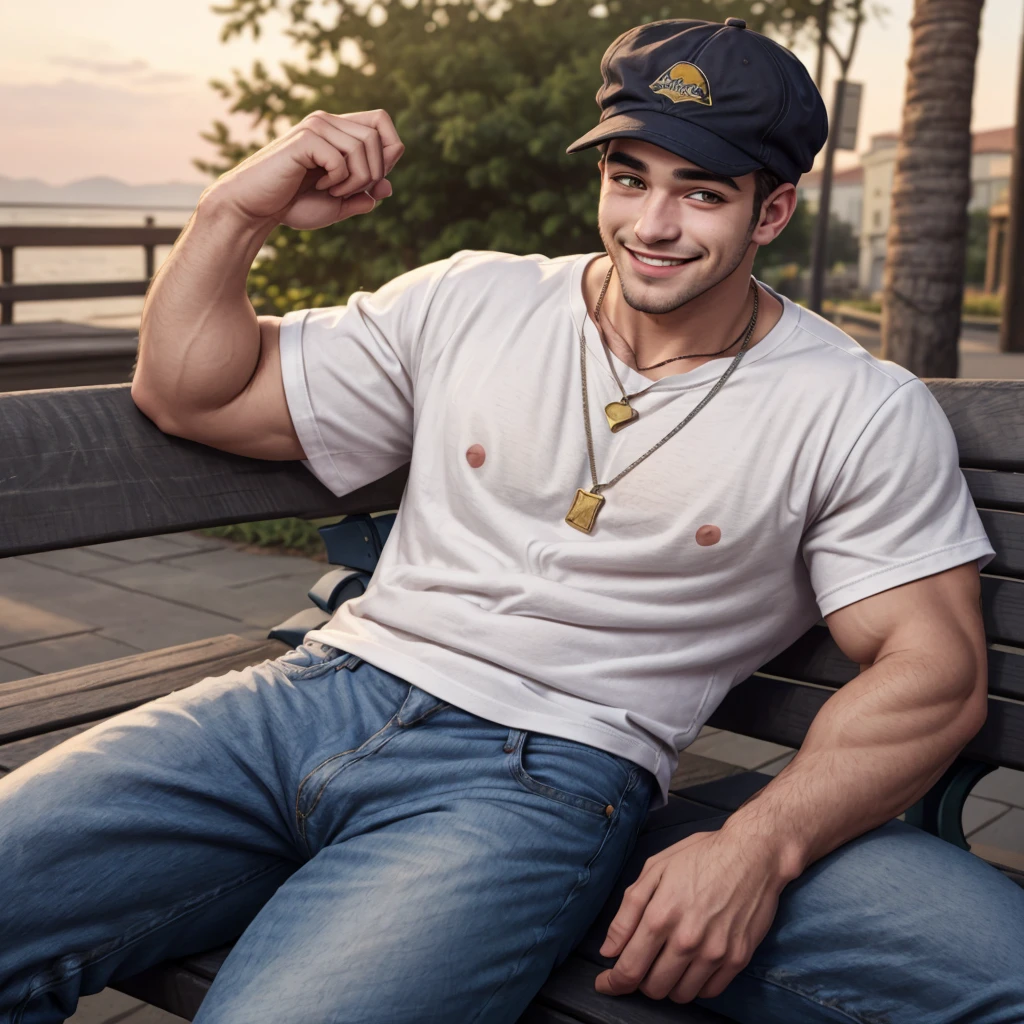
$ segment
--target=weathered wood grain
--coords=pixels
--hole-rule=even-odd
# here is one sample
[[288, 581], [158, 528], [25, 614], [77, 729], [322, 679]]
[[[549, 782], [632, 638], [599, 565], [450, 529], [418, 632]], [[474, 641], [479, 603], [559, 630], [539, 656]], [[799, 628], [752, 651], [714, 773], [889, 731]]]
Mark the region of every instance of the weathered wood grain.
[[1024, 473], [1006, 472], [992, 470], [961, 468], [976, 506], [980, 508], [1024, 512]]
[[1024, 514], [1017, 512], [980, 509], [979, 514], [986, 532], [996, 553], [995, 558], [984, 568], [987, 574], [1020, 578], [1024, 577]]
[[266, 461], [238, 456], [163, 433], [133, 404], [129, 384], [0, 394], [0, 508], [0, 557], [222, 524], [293, 516], [316, 517], [396, 508], [406, 479], [402, 469], [343, 498], [334, 497], [299, 461]]
[[[815, 626], [779, 655], [763, 666], [760, 673], [796, 681], [838, 688], [858, 675], [860, 668], [843, 654], [825, 626]], [[989, 695], [1024, 701], [1024, 652], [990, 649], [988, 653], [989, 683]]]
[[560, 1011], [587, 1024], [728, 1024], [727, 1018], [692, 1004], [677, 1004], [667, 1000], [653, 1000], [638, 992], [612, 997], [596, 992], [594, 986], [595, 977], [605, 969], [575, 955], [571, 955], [561, 966], [554, 971], [533, 1001]]
[[987, 380], [931, 379], [925, 381], [949, 420], [956, 436], [962, 467], [998, 469], [1019, 472], [1024, 470], [1024, 380]]
[[[799, 749], [814, 717], [835, 691], [829, 688], [807, 685], [755, 674], [732, 689], [708, 720], [707, 725]], [[1024, 771], [1024, 705], [990, 697], [988, 704], [988, 717], [981, 730], [964, 748], [965, 755], [987, 763]]]
[[[220, 644], [203, 641], [175, 648], [119, 659], [89, 667], [7, 684], [0, 696], [0, 743], [6, 743], [101, 719], [130, 709], [205, 678], [244, 668], [269, 658], [278, 658], [290, 648], [275, 640], [249, 640], [229, 634], [219, 639]], [[206, 657], [197, 657], [197, 646], [205, 644]]]
[[985, 630], [989, 643], [1000, 644], [1017, 647], [1024, 647], [1024, 583], [1017, 580], [1000, 578], [984, 575], [981, 580]]

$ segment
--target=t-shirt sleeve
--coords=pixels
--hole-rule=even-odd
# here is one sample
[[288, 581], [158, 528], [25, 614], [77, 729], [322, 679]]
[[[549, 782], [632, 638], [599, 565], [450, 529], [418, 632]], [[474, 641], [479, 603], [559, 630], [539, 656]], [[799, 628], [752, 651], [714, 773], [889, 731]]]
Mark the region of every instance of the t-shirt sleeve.
[[455, 256], [401, 274], [373, 293], [356, 291], [346, 305], [296, 311], [284, 315], [280, 329], [280, 360], [285, 394], [290, 416], [307, 458], [302, 463], [337, 496], [349, 493], [410, 461], [414, 418], [414, 393], [425, 362], [429, 311], [440, 283]]
[[818, 514], [803, 536], [803, 555], [822, 616], [874, 594], [975, 560], [981, 569], [995, 556], [960, 469], [955, 435], [942, 410], [923, 382], [913, 377], [894, 391], [870, 419], [842, 464]]

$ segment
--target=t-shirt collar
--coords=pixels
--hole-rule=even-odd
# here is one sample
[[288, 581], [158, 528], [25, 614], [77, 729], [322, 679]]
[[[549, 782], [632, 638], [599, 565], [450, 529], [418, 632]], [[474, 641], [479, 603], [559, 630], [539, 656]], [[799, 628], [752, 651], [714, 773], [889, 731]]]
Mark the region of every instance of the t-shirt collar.
[[[612, 375], [608, 369], [609, 358], [625, 390], [630, 393], [649, 387], [653, 381], [623, 362], [603, 345], [596, 326], [586, 310], [582, 289], [582, 280], [585, 269], [594, 259], [606, 255], [603, 251], [580, 255], [573, 261], [569, 284], [570, 289], [569, 304], [578, 347], [580, 325], [584, 324], [584, 336], [589, 353], [611, 380]], [[800, 306], [758, 281], [760, 285], [783, 305], [783, 312], [778, 322], [765, 337], [745, 354], [736, 372], [768, 355], [791, 335], [800, 318]], [[689, 371], [668, 376], [656, 382], [657, 390], [682, 390], [699, 386], [718, 379], [729, 364], [727, 359], [711, 360]]]

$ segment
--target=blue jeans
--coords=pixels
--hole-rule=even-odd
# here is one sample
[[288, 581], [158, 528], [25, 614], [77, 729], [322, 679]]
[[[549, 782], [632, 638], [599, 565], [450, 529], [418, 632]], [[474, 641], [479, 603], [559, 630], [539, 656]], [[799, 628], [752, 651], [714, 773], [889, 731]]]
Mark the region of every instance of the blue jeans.
[[[655, 783], [650, 773], [629, 761], [579, 743], [497, 725], [440, 701], [413, 685], [320, 643], [309, 643], [276, 660], [209, 679], [95, 726], [0, 780], [0, 1023], [49, 1024], [72, 1014], [78, 998], [165, 959], [211, 948], [240, 936], [195, 1019], [201, 1024], [458, 1024], [515, 1022], [550, 973], [575, 948], [597, 947], [626, 885], [651, 853], [694, 831], [717, 827], [724, 817], [657, 828], [658, 811], [641, 835]], [[697, 1001], [749, 1024], [900, 1021], [990, 1024], [1024, 1020], [1024, 894], [996, 868], [895, 820], [824, 857], [784, 890], [772, 929], [750, 963], [719, 998]]]

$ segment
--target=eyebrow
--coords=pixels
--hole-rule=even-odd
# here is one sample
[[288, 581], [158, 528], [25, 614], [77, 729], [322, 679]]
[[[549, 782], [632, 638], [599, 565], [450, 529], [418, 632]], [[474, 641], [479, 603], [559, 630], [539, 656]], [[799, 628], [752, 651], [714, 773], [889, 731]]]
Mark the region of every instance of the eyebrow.
[[[695, 168], [676, 168], [673, 172], [673, 178], [683, 181], [716, 182], [726, 185], [737, 191], [742, 191], [732, 177], [703, 169]], [[619, 163], [643, 173], [648, 173], [649, 169], [643, 161], [624, 153], [614, 152], [605, 159], [610, 163]]]

